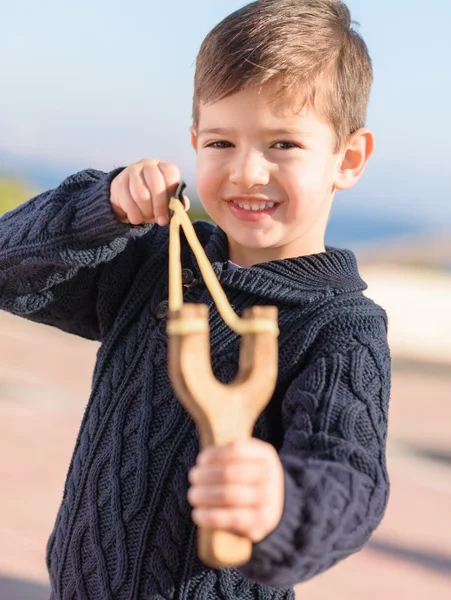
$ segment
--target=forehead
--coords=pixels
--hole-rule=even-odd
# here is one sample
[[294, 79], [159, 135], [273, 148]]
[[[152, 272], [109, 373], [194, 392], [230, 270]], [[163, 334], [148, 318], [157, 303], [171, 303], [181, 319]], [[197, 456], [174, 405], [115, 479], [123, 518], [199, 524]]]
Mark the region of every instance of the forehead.
[[282, 96], [275, 96], [274, 89], [267, 85], [249, 87], [220, 100], [206, 104], [201, 102], [199, 106], [199, 114], [198, 129], [200, 135], [207, 130], [222, 128], [236, 128], [241, 130], [275, 128], [290, 130], [302, 128], [317, 133], [325, 133], [330, 129], [329, 125], [313, 107], [306, 104], [301, 94]]

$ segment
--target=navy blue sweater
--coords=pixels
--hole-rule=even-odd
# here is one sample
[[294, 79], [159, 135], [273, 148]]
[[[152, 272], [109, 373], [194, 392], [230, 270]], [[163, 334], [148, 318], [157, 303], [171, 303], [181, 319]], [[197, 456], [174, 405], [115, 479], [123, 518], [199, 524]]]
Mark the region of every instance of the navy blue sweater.
[[[117, 171], [107, 174], [89, 169], [68, 178], [56, 189], [38, 196], [0, 219], [0, 309], [101, 342], [93, 378], [92, 393], [84, 415], [67, 478], [63, 499], [49, 543], [47, 557], [53, 600], [293, 599], [293, 585], [311, 578], [363, 546], [383, 516], [389, 489], [385, 457], [390, 371], [385, 312], [362, 294], [366, 286], [359, 276], [354, 255], [349, 251], [329, 248], [321, 254], [264, 263], [247, 268], [227, 269], [228, 247], [225, 233], [204, 222], [196, 223], [197, 233], [234, 309], [239, 313], [251, 305], [276, 305], [279, 310], [280, 340], [278, 381], [273, 398], [257, 422], [254, 435], [276, 446], [285, 470], [285, 509], [278, 528], [254, 548], [250, 563], [239, 569], [210, 570], [196, 556], [196, 529], [190, 518], [187, 474], [200, 450], [195, 425], [175, 397], [168, 380], [166, 327], [168, 276], [168, 227], [123, 225], [114, 218], [109, 205], [109, 185]], [[181, 243], [187, 301], [207, 303], [210, 308], [212, 367], [220, 382], [230, 382], [237, 372], [239, 337], [222, 323], [188, 245]]]

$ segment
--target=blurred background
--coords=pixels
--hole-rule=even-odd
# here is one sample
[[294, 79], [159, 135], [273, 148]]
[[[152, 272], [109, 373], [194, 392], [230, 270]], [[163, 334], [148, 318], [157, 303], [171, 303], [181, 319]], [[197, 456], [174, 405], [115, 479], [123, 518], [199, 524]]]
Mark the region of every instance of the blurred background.
[[[298, 598], [346, 600], [451, 598], [451, 121], [448, 110], [451, 105], [451, 2], [447, 0], [381, 0], [375, 2], [348, 0], [352, 15], [369, 47], [374, 64], [375, 80], [367, 121], [376, 134], [376, 152], [356, 189], [337, 197], [327, 234], [327, 243], [355, 250], [370, 296], [388, 310], [393, 367], [388, 458], [393, 491], [385, 519], [365, 550], [298, 589]], [[221, 18], [246, 3], [237, 0], [109, 1], [22, 0], [17, 3], [0, 0], [3, 27], [0, 39], [0, 215], [38, 192], [55, 186], [66, 176], [85, 167], [107, 170], [151, 156], [177, 163], [188, 183], [195, 218], [203, 215], [195, 193], [195, 156], [189, 142], [194, 61], [202, 39]], [[48, 600], [49, 594], [44, 555], [46, 542], [52, 528], [83, 410], [88, 398], [97, 344], [0, 313], [0, 600]]]

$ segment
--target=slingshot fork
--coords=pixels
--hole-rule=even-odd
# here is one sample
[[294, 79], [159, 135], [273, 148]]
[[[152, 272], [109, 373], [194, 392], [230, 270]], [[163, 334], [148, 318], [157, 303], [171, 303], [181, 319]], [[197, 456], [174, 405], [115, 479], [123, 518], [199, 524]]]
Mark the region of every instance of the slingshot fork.
[[[198, 427], [202, 448], [215, 444], [220, 445], [235, 440], [243, 440], [250, 437], [257, 418], [271, 398], [277, 380], [278, 346], [277, 308], [270, 306], [256, 306], [246, 310], [240, 319], [233, 311], [198, 240], [190, 220], [182, 207], [184, 184], [182, 183], [168, 205], [173, 212], [170, 225], [169, 271], [168, 361], [170, 377], [175, 393]], [[180, 226], [182, 226], [187, 239], [195, 255], [206, 284], [225, 322], [242, 337], [239, 360], [239, 371], [232, 384], [224, 385], [215, 378], [211, 366], [208, 315], [208, 307], [204, 305], [183, 303], [182, 272], [180, 257]], [[205, 564], [214, 568], [238, 566], [249, 561], [252, 550], [251, 540], [229, 532], [198, 528], [198, 555]]]

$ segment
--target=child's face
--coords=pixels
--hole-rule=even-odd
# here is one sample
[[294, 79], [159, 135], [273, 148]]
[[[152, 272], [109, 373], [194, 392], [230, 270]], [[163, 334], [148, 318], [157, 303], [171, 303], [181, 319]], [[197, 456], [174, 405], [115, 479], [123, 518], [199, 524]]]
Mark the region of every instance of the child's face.
[[335, 137], [332, 129], [310, 109], [296, 112], [292, 106], [286, 107], [271, 102], [270, 90], [264, 86], [260, 88], [249, 88], [210, 105], [201, 105], [198, 131], [191, 127], [192, 141], [197, 153], [197, 187], [202, 204], [214, 221], [226, 232], [229, 242], [230, 259], [243, 267], [260, 262], [303, 255], [324, 251], [324, 235], [334, 193], [337, 174], [343, 156], [334, 153]]

